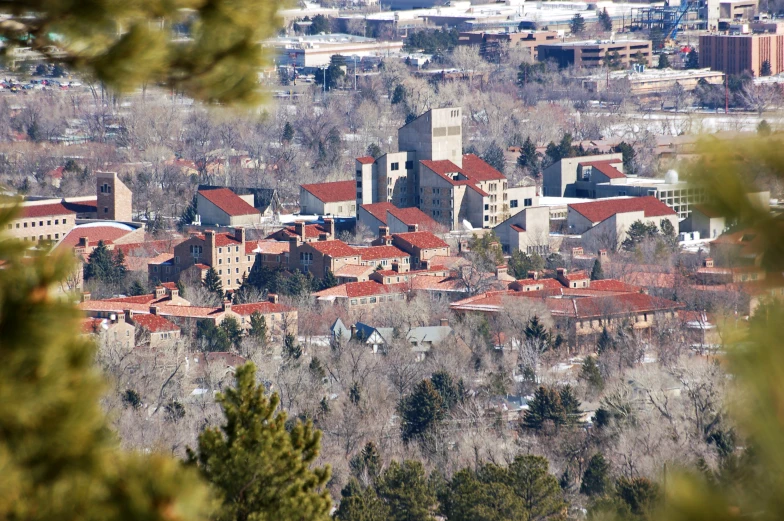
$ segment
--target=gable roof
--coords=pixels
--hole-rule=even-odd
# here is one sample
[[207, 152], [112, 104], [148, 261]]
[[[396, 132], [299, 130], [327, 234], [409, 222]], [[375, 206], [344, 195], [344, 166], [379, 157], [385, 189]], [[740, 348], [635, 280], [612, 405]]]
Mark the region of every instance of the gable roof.
[[237, 304], [232, 306], [231, 310], [236, 313], [242, 316], [249, 316], [256, 312], [263, 314], [291, 312], [295, 309], [291, 307], [283, 304], [264, 301], [266, 302], [261, 302], [242, 304]]
[[361, 208], [386, 225], [387, 223], [387, 212], [397, 208], [393, 203], [389, 202], [377, 202], [379, 203], [366, 204], [360, 205]]
[[362, 282], [351, 282], [320, 291], [313, 294], [316, 297], [340, 297], [349, 298], [364, 297], [383, 294], [394, 293], [398, 294], [407, 292], [408, 288], [406, 283], [384, 284], [373, 280]]
[[155, 332], [163, 332], [180, 331], [179, 327], [170, 321], [160, 316], [153, 314], [134, 314], [131, 319], [133, 323], [144, 329], [154, 333]]
[[496, 180], [505, 180], [506, 178], [502, 173], [494, 168], [481, 158], [473, 154], [465, 154], [462, 159], [463, 171], [469, 179], [476, 182]]
[[[321, 233], [328, 233], [329, 231], [327, 228], [320, 224], [305, 224], [305, 234], [306, 238], [315, 238], [319, 237]], [[267, 236], [267, 239], [274, 239], [274, 235], [284, 235], [288, 238], [297, 236], [295, 226], [291, 225], [292, 226], [287, 226]]]
[[68, 233], [61, 241], [57, 247], [76, 247], [79, 243], [81, 237], [87, 237], [91, 246], [97, 245], [98, 241], [102, 241], [106, 244], [111, 244], [116, 240], [134, 231], [112, 226], [84, 226], [75, 228]]
[[600, 161], [579, 162], [579, 166], [589, 166], [597, 170], [610, 179], [618, 179], [627, 177], [624, 173], [617, 169], [614, 164], [622, 163], [622, 160], [604, 160]]
[[417, 225], [421, 228], [435, 229], [439, 226], [437, 222], [418, 208], [413, 207], [405, 208], [398, 208], [393, 206], [393, 208], [387, 210], [390, 214], [403, 223], [407, 225]]
[[358, 157], [357, 156], [356, 161], [362, 164], [371, 164], [375, 162], [375, 158], [371, 156], [361, 156], [363, 157]]
[[431, 232], [421, 231], [410, 232], [393, 235], [393, 239], [398, 239], [415, 247], [423, 249], [448, 248], [448, 244]]
[[68, 208], [61, 202], [55, 202], [57, 203], [30, 205], [23, 205], [20, 210], [18, 218], [31, 218], [66, 215], [75, 214], [76, 212]]
[[352, 200], [356, 199], [356, 182], [352, 180], [350, 181], [343, 181], [302, 185], [301, 188], [305, 190], [321, 201], [326, 203]]
[[394, 246], [380, 245], [382, 246], [372, 246], [364, 248], [358, 248], [353, 251], [361, 256], [362, 260], [374, 260], [409, 257], [407, 253]]
[[198, 191], [199, 194], [229, 216], [239, 216], [252, 214], [255, 215], [260, 213], [259, 211], [228, 188], [217, 188], [215, 189], [203, 189]]
[[706, 217], [711, 218], [719, 218], [723, 217], [721, 213], [707, 205], [703, 204], [697, 204], [692, 206], [693, 211], [697, 211]]
[[343, 242], [339, 240], [329, 240], [325, 241], [317, 241], [303, 244], [303, 246], [309, 246], [323, 254], [334, 258], [337, 257], [341, 257], [358, 256], [359, 254], [356, 250]]
[[643, 211], [646, 218], [662, 216], [668, 216], [677, 215], [677, 213], [653, 196], [646, 196], [644, 197], [633, 197], [622, 199], [599, 200], [591, 202], [570, 204], [567, 206], [585, 217], [593, 223], [600, 222], [616, 214], [638, 211]]

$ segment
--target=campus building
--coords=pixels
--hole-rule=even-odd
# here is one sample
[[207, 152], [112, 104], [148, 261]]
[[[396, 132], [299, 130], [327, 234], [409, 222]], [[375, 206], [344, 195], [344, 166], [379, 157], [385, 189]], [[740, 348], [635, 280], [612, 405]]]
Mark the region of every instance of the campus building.
[[617, 59], [617, 67], [628, 68], [641, 57], [645, 64], [650, 64], [652, 55], [652, 43], [648, 40], [620, 40], [616, 41], [606, 40], [602, 41], [592, 40], [585, 41], [552, 43], [546, 43], [538, 45], [538, 61], [554, 60], [562, 68], [570, 66], [581, 67], [598, 67], [604, 65], [607, 59]]
[[742, 34], [740, 35], [703, 35], [699, 37], [699, 59], [700, 67], [709, 67], [714, 70], [722, 71], [726, 74], [740, 74], [747, 70], [756, 77], [760, 77], [764, 62], [769, 62], [772, 75], [776, 75], [784, 71], [784, 34]]

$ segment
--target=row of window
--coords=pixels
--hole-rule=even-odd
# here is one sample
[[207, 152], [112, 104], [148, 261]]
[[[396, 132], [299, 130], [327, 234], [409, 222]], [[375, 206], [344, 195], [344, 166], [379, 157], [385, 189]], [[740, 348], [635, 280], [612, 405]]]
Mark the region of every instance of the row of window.
[[390, 295], [374, 297], [355, 299], [351, 299], [350, 302], [351, 305], [358, 305], [372, 304], [379, 303], [387, 301], [391, 302], [395, 300], [405, 300], [405, 294], [399, 294], [397, 295]]
[[[400, 167], [400, 166], [399, 162], [394, 162], [390, 163], [390, 170], [393, 171], [399, 171]], [[412, 170], [413, 168], [413, 161], [406, 161], [404, 165], [406, 170]], [[361, 171], [357, 171], [358, 173]]]
[[[22, 228], [28, 228], [28, 223], [27, 221], [20, 223], [15, 223], [15, 228], [20, 230], [20, 224]], [[30, 221], [29, 223], [31, 228], [36, 226], [36, 221]], [[39, 227], [44, 227], [44, 221], [37, 221]], [[46, 226], [52, 226], [52, 220], [46, 220]], [[54, 222], [55, 226], [60, 224], [60, 219], [55, 219]], [[14, 225], [9, 223], [7, 226], [8, 229], [13, 229]], [[67, 224], [67, 219], [62, 219], [62, 224]]]
[[[37, 240], [35, 236], [26, 237], [22, 237], [23, 242], [24, 241], [30, 241], [35, 242], [36, 240], [40, 241], [44, 240], [44, 235], [39, 235]], [[59, 240], [61, 234], [57, 233], [53, 235], [55, 240]], [[46, 240], [52, 240], [52, 236], [51, 234], [47, 234], [46, 236]]]

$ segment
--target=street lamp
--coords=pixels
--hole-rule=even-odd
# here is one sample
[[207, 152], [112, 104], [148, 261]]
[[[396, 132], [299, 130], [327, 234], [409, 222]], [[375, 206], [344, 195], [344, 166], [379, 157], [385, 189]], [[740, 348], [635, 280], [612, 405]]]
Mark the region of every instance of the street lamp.
[[357, 88], [357, 61], [360, 57], [358, 55], [354, 54], [352, 57], [354, 61], [354, 89], [356, 92]]

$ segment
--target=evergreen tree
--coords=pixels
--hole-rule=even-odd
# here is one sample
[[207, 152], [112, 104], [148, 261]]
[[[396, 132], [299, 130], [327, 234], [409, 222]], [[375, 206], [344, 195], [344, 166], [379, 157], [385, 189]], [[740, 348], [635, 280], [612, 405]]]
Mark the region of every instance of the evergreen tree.
[[250, 315], [250, 324], [249, 335], [257, 341], [262, 348], [266, 346], [269, 336], [269, 332], [267, 326], [265, 317], [257, 311]]
[[665, 69], [670, 67], [670, 63], [667, 55], [663, 53], [659, 55], [659, 56], [657, 68], [660, 69]]
[[593, 392], [600, 392], [604, 386], [604, 381], [599, 368], [593, 356], [586, 356], [581, 367], [579, 378], [587, 383]]
[[319, 282], [319, 289], [321, 290], [331, 288], [337, 286], [339, 282], [337, 278], [331, 270], [328, 270], [323, 278]]
[[401, 464], [393, 460], [379, 479], [376, 487], [378, 495], [387, 505], [390, 513], [387, 519], [391, 521], [429, 521], [433, 520], [432, 512], [436, 503], [436, 497], [421, 462], [417, 461], [406, 460]]
[[401, 436], [405, 443], [423, 436], [444, 417], [444, 401], [440, 394], [433, 384], [431, 380], [427, 379], [419, 383], [410, 395], [404, 397], [398, 407], [401, 418]]
[[523, 425], [528, 428], [537, 430], [542, 428], [547, 421], [552, 421], [556, 426], [565, 425], [567, 422], [566, 412], [561, 401], [561, 397], [558, 391], [552, 388], [541, 386], [535, 391], [534, 398], [528, 403], [529, 407], [524, 416], [523, 421]]
[[266, 396], [263, 385], [256, 384], [256, 367], [250, 363], [236, 369], [236, 386], [217, 396], [225, 418], [223, 426], [206, 428], [199, 436], [197, 451], [188, 450], [189, 460], [198, 466], [204, 477], [220, 492], [221, 504], [213, 519], [223, 521], [241, 521], [254, 519], [284, 521], [291, 520], [328, 521], [331, 506], [328, 492], [325, 488], [330, 472], [329, 467], [313, 468], [313, 464], [318, 456], [321, 433], [313, 428], [311, 423], [298, 421], [287, 427], [287, 414], [278, 410], [280, 400], [277, 394]]
[[658, 227], [653, 223], [644, 223], [640, 220], [637, 220], [630, 226], [626, 233], [627, 237], [622, 244], [623, 249], [627, 251], [632, 251], [636, 249], [639, 244], [648, 239], [657, 237], [658, 233]]
[[601, 453], [597, 453], [590, 459], [587, 467], [583, 475], [580, 493], [590, 496], [599, 496], [603, 495], [609, 491], [611, 486], [610, 477], [610, 467]]
[[[69, 301], [49, 292], [67, 278], [73, 267], [66, 255], [32, 255], [22, 241], [3, 237], [0, 247], [3, 268], [0, 272], [0, 359], [0, 432], [0, 451], [2, 462], [0, 501], [0, 519], [35, 521], [57, 520], [80, 521], [167, 521], [174, 516], [183, 521], [207, 521], [209, 514], [209, 492], [192, 470], [184, 468], [178, 460], [156, 451], [123, 451], [101, 404], [106, 388], [95, 362], [96, 344], [79, 332], [83, 314]], [[0, 230], [6, 230], [15, 210], [7, 208], [0, 215]], [[138, 403], [135, 397], [123, 401], [133, 408]]]
[[521, 168], [527, 169], [532, 175], [537, 175], [541, 169], [541, 154], [537, 152], [535, 145], [529, 135], [520, 147], [520, 153], [517, 160], [517, 165]]
[[327, 34], [331, 32], [330, 22], [328, 18], [321, 14], [317, 14], [311, 19], [310, 34], [314, 35], [323, 34], [321, 33]]
[[181, 232], [188, 226], [195, 222], [197, 217], [197, 197], [198, 196], [194, 195], [191, 201], [188, 205], [183, 211], [178, 222], [178, 228]]
[[533, 315], [529, 320], [525, 328], [524, 333], [528, 340], [540, 341], [545, 344], [549, 343], [549, 334], [537, 315]]
[[146, 294], [146, 290], [139, 280], [134, 280], [130, 286], [127, 293], [131, 296], [140, 296]]
[[295, 135], [295, 131], [293, 125], [287, 121], [284, 126], [282, 133], [281, 139], [283, 143], [289, 144], [293, 143]]
[[625, 173], [630, 174], [635, 174], [635, 163], [636, 153], [633, 147], [625, 142], [620, 142], [617, 146], [613, 147], [613, 151], [617, 153], [621, 153], [623, 157], [623, 166]]
[[594, 263], [591, 273], [590, 277], [591, 281], [602, 280], [604, 277], [603, 271], [600, 259], [597, 258]]
[[228, 341], [234, 348], [238, 348], [241, 340], [242, 329], [238, 321], [232, 316], [227, 316], [220, 322], [220, 328], [225, 334]]
[[302, 347], [298, 343], [296, 339], [292, 333], [287, 333], [284, 338], [283, 352], [283, 356], [286, 360], [293, 361], [299, 360], [303, 353]]
[[686, 69], [699, 69], [699, 57], [696, 49], [692, 48], [687, 55], [685, 66]]
[[569, 425], [573, 425], [578, 422], [581, 414], [580, 406], [580, 402], [576, 396], [573, 388], [567, 384], [559, 390], [559, 395], [562, 407], [563, 407], [565, 419], [565, 423]]
[[448, 521], [504, 521], [521, 518], [527, 519], [524, 503], [509, 482], [492, 480], [498, 473], [490, 472], [483, 472], [483, 468], [475, 472], [470, 469], [464, 469], [456, 473], [449, 482], [446, 490], [439, 495], [441, 512]]
[[407, 98], [408, 94], [405, 87], [401, 84], [398, 84], [395, 88], [393, 92], [391, 100], [391, 104], [395, 105], [398, 104], [404, 104], [407, 102]]
[[761, 136], [769, 136], [772, 132], [771, 126], [770, 125], [765, 119], [761, 120], [757, 127], [757, 133]]
[[760, 72], [760, 76], [771, 76], [772, 72], [772, 70], [771, 65], [769, 60], [764, 60], [761, 66]]
[[569, 23], [570, 25], [570, 30], [573, 35], [580, 35], [585, 29], [585, 21], [578, 11], [572, 18]]
[[520, 64], [518, 72], [518, 85], [523, 86], [532, 83], [542, 83], [544, 80], [543, 75], [546, 69], [544, 62], [536, 62], [532, 63], [524, 62]]
[[84, 280], [87, 281], [94, 279], [107, 284], [120, 284], [124, 278], [126, 273], [126, 268], [124, 265], [124, 254], [118, 249], [115, 254], [112, 254], [103, 241], [99, 241], [95, 248], [88, 257], [88, 261], [84, 267]]
[[369, 441], [364, 446], [359, 453], [350, 460], [349, 466], [354, 477], [363, 480], [368, 479], [373, 483], [378, 476], [381, 469], [381, 458], [375, 442]]
[[335, 519], [342, 521], [387, 521], [389, 518], [389, 509], [386, 505], [378, 496], [374, 488], [370, 486], [363, 488], [355, 478], [351, 478], [347, 484], [341, 491], [341, 499], [339, 507], [335, 513]]
[[461, 397], [459, 396], [457, 387], [454, 382], [450, 374], [443, 370], [433, 373], [431, 380], [433, 386], [442, 398], [443, 407], [447, 410], [452, 409], [457, 403]]
[[205, 352], [228, 352], [231, 346], [231, 342], [228, 337], [225, 330], [215, 325], [214, 322], [208, 319], [204, 319], [197, 322], [196, 339], [200, 349]]
[[493, 141], [485, 150], [481, 158], [492, 167], [502, 173], [504, 173], [506, 162], [503, 149]]
[[612, 19], [608, 13], [606, 8], [599, 12], [598, 17], [598, 21], [600, 26], [602, 30], [607, 32], [612, 31], [613, 27]]
[[374, 142], [369, 144], [366, 150], [366, 154], [374, 158], [377, 158], [383, 155], [383, 151], [382, 150], [377, 143]]
[[609, 351], [615, 349], [615, 342], [610, 335], [605, 325], [602, 331], [598, 338], [596, 346], [597, 352], [600, 355]]
[[530, 521], [542, 521], [555, 518], [561, 515], [566, 506], [560, 486], [556, 477], [549, 473], [548, 459], [540, 456], [525, 455], [516, 457], [512, 464], [507, 468], [508, 482], [516, 492], [523, 500], [524, 507]]
[[217, 272], [214, 268], [210, 267], [206, 274], [205, 278], [203, 282], [204, 287], [211, 293], [212, 293], [219, 297], [222, 302], [224, 294], [221, 280]]

